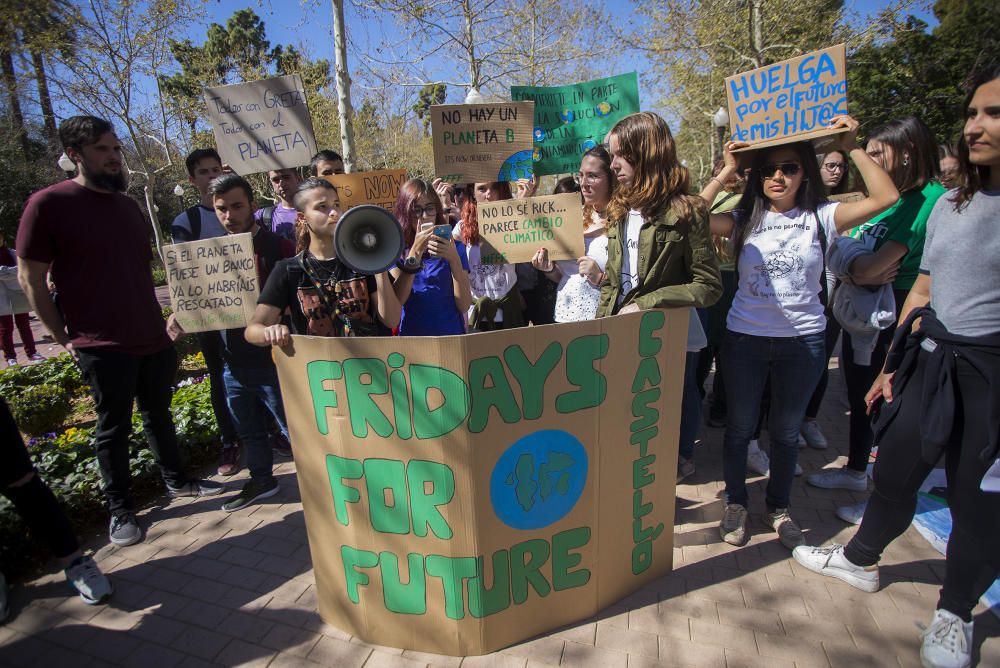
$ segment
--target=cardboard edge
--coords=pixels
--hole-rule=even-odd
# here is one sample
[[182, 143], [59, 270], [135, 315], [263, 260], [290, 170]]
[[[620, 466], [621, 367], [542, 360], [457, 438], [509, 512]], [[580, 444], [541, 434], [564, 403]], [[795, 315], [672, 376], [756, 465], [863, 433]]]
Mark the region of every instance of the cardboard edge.
[[824, 144], [834, 142], [833, 136], [848, 132], [848, 128], [826, 128], [796, 135], [767, 140], [753, 143], [746, 147], [738, 149], [732, 151], [732, 153], [743, 153], [766, 148], [802, 141], [811, 141], [817, 149]]

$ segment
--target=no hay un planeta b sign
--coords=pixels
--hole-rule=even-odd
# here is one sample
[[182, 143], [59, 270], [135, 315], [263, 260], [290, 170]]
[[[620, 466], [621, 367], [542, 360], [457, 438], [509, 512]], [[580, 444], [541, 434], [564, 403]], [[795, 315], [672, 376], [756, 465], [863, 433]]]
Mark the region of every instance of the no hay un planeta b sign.
[[684, 310], [650, 311], [599, 320], [454, 337], [388, 338], [294, 338], [290, 348], [274, 350], [294, 448], [321, 614], [326, 621], [371, 643], [453, 655], [482, 655], [592, 614], [671, 570], [677, 442], [688, 313]]

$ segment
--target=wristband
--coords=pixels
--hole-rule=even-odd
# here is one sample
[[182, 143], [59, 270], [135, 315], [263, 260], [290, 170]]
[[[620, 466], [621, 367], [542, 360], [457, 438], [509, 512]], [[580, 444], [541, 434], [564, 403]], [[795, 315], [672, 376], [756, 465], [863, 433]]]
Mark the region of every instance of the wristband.
[[725, 184], [719, 179], [717, 177], [713, 176], [710, 180], [711, 181], [716, 181], [720, 186], [724, 188]]

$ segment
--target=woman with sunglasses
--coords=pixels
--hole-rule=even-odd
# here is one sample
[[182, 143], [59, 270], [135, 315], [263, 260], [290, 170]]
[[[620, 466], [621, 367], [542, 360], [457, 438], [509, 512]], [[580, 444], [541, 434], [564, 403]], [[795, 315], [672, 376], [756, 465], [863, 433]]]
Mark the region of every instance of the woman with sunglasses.
[[[737, 293], [727, 318], [727, 331], [722, 350], [728, 407], [723, 456], [727, 503], [720, 527], [722, 540], [740, 546], [748, 540], [747, 448], [755, 428], [765, 384], [770, 380], [769, 432], [771, 443], [770, 477], [767, 486], [765, 524], [777, 532], [782, 543], [790, 549], [802, 544], [802, 533], [787, 511], [798, 451], [797, 442], [807, 403], [822, 372], [825, 358], [825, 302], [824, 251], [827, 240], [887, 209], [899, 196], [888, 176], [856, 143], [858, 122], [846, 115], [834, 118], [830, 127], [843, 129], [841, 145], [860, 171], [870, 194], [860, 202], [827, 203], [813, 146], [805, 141], [752, 151], [750, 176], [739, 204], [731, 213], [711, 214], [711, 232], [733, 238], [738, 278]], [[732, 150], [747, 147], [746, 143], [730, 142], [725, 149], [726, 165], [701, 194], [710, 201], [738, 168]]]
[[480, 244], [477, 204], [506, 200], [512, 198], [510, 182], [479, 182], [468, 184], [465, 189], [465, 199], [459, 224], [453, 229], [453, 237], [463, 243], [467, 248], [472, 300], [468, 316], [469, 328], [474, 331], [489, 331], [524, 326], [526, 322], [524, 312], [525, 306], [524, 301], [516, 286], [517, 276], [514, 265], [483, 263]]
[[558, 284], [556, 298], [554, 318], [556, 322], [574, 322], [594, 319], [596, 313], [600, 292], [600, 284], [603, 277], [608, 254], [606, 210], [615, 186], [615, 181], [610, 165], [611, 159], [605, 148], [599, 146], [588, 150], [581, 161], [580, 171], [572, 178], [578, 183], [583, 202], [583, 217], [585, 254], [576, 260], [550, 261], [546, 247], [539, 248], [532, 260], [532, 265], [552, 281]]
[[965, 101], [966, 119], [958, 150], [964, 185], [939, 198], [927, 222], [926, 238], [919, 274], [902, 307], [901, 321], [884, 369], [865, 398], [869, 406], [880, 408], [876, 423], [879, 451], [873, 474], [874, 488], [860, 527], [847, 545], [795, 549], [794, 559], [809, 570], [839, 579], [867, 593], [879, 590], [879, 562], [886, 547], [911, 525], [921, 484], [943, 455], [948, 479], [947, 492], [952, 528], [947, 547], [944, 581], [932, 620], [924, 633], [920, 655], [923, 666], [934, 668], [970, 666], [973, 648], [973, 608], [1000, 574], [1000, 466], [997, 462], [1000, 440], [1000, 203], [1000, 65], [994, 64], [975, 78]]
[[399, 267], [391, 271], [394, 281], [394, 289], [402, 307], [399, 336], [437, 336], [462, 334], [466, 333], [465, 318], [472, 301], [465, 246], [462, 242], [451, 238], [452, 231], [440, 199], [434, 187], [419, 179], [409, 179], [400, 189], [393, 212], [402, 227], [405, 247], [404, 260]]
[[[901, 197], [891, 208], [852, 230], [851, 236], [861, 240], [873, 254], [858, 258], [851, 266], [851, 280], [854, 284], [875, 286], [891, 283], [897, 314], [917, 278], [923, 251], [927, 220], [937, 201], [946, 190], [937, 180], [938, 175], [937, 145], [930, 129], [916, 117], [911, 116], [886, 123], [869, 134], [866, 153], [889, 174]], [[865, 396], [883, 366], [895, 329], [894, 324], [881, 332], [868, 359], [854, 351], [855, 341], [848, 330], [844, 330], [840, 361], [847, 387], [847, 396], [850, 408], [849, 455], [847, 464], [841, 468], [826, 470], [806, 477], [809, 485], [827, 489], [843, 489], [862, 493], [867, 490], [867, 468], [873, 442], [871, 423], [866, 413]], [[854, 524], [860, 523], [866, 502], [837, 508], [839, 518]]]

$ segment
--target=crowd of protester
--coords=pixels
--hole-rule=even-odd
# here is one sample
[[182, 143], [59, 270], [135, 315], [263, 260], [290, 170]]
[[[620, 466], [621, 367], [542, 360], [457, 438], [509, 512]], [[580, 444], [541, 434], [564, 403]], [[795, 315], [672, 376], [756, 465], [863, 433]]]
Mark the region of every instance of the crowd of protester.
[[[885, 548], [912, 522], [918, 487], [943, 458], [948, 479], [948, 501], [954, 521], [941, 596], [920, 650], [925, 666], [967, 666], [971, 655], [972, 609], [1000, 569], [1000, 422], [1000, 68], [984, 70], [968, 91], [965, 128], [956, 145], [938, 144], [924, 123], [912, 115], [869, 130], [859, 145], [859, 122], [849, 116], [834, 117], [823, 154], [807, 141], [756, 149], [729, 141], [709, 183], [696, 195], [666, 122], [654, 113], [634, 113], [615, 124], [604, 144], [583, 153], [577, 174], [557, 181], [555, 193], [580, 193], [585, 254], [574, 260], [555, 260], [540, 246], [529, 263], [484, 264], [476, 205], [537, 193], [538, 180], [454, 185], [411, 178], [402, 185], [392, 212], [402, 228], [404, 250], [396, 266], [373, 276], [357, 274], [337, 257], [334, 235], [342, 210], [338, 189], [322, 177], [344, 172], [344, 162], [335, 151], [320, 151], [304, 179], [296, 168], [268, 172], [274, 204], [260, 208], [250, 183], [229, 171], [213, 148], [195, 150], [185, 164], [202, 201], [176, 218], [171, 229], [175, 242], [250, 233], [262, 290], [248, 327], [200, 334], [221, 438], [219, 476], [233, 476], [246, 464], [251, 478], [221, 508], [232, 513], [278, 492], [273, 456], [292, 454], [278, 379], [269, 348], [289, 344], [292, 336], [442, 336], [586, 320], [659, 308], [687, 308], [690, 316], [677, 465], [678, 482], [695, 474], [696, 443], [708, 376], [715, 371], [704, 422], [724, 429], [722, 464], [726, 499], [718, 531], [723, 542], [742, 547], [751, 537], [747, 472], [767, 476], [762, 522], [804, 567], [871, 593], [879, 589], [878, 562]], [[171, 497], [222, 494], [224, 485], [185, 474], [168, 405], [178, 357], [170, 340], [183, 333], [175, 319], [162, 320], [149, 273], [151, 253], [140, 209], [125, 195], [121, 145], [109, 123], [81, 115], [62, 122], [59, 137], [80, 173], [30, 196], [17, 234], [18, 277], [27, 299], [54, 339], [74, 356], [93, 392], [97, 411], [96, 449], [110, 516], [109, 538], [116, 546], [143, 540], [130, 490], [128, 450], [132, 403], [137, 400], [146, 436]], [[877, 448], [869, 500], [837, 509], [844, 522], [861, 525], [848, 545], [808, 546], [791, 505], [800, 447], [828, 448], [817, 419], [828, 384], [828, 366], [838, 344], [850, 411], [847, 463], [806, 476], [804, 484], [836, 490], [867, 492], [872, 448]], [[110, 597], [111, 583], [79, 548], [59, 505], [34, 470], [6, 404], [0, 403], [3, 461], [0, 489], [65, 565], [67, 577], [88, 604]], [[5, 352], [12, 317], [0, 314]], [[48, 274], [59, 291], [58, 307], [49, 293]], [[14, 260], [0, 241], [0, 265]], [[767, 428], [768, 452], [759, 437]]]

